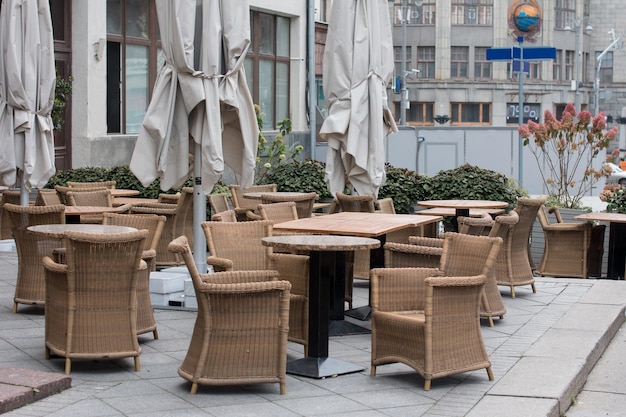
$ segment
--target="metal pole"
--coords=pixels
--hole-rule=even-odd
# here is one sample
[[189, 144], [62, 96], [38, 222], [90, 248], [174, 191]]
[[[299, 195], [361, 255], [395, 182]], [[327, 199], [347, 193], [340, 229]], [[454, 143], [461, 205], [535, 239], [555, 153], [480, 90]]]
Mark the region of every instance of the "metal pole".
[[[518, 120], [520, 127], [523, 123], [523, 114], [524, 104], [523, 89], [524, 69], [524, 65], [523, 42], [524, 38], [520, 36], [518, 40], [520, 48], [520, 64], [518, 76], [519, 82], [519, 88], [518, 92], [519, 100], [519, 111]], [[523, 186], [523, 140], [521, 136], [519, 136], [518, 145], [518, 156], [519, 176], [519, 180], [520, 186]]]
[[575, 107], [576, 111], [580, 111], [580, 103], [579, 80], [579, 75], [581, 64], [582, 54], [580, 50], [580, 29], [582, 25], [581, 21], [576, 20], [575, 25], [575, 37], [576, 35], [575, 44], [575, 66], [574, 71], [575, 93]]
[[315, 156], [317, 127], [316, 115], [317, 107], [317, 90], [315, 80], [315, 0], [308, 0], [307, 29], [308, 29], [307, 38], [307, 58], [308, 84], [309, 96], [308, 96], [310, 140], [310, 158], [314, 160]]
[[206, 197], [202, 189], [202, 149], [200, 144], [194, 142], [194, 176], [193, 209], [193, 256], [197, 269], [202, 273], [206, 273], [207, 269], [207, 265], [206, 261], [207, 255], [207, 249], [206, 240], [200, 224], [206, 220]]
[[402, 126], [406, 125], [406, 113], [408, 98], [408, 92], [406, 86], [406, 82], [407, 68], [406, 63], [407, 31], [408, 5], [408, 0], [403, 0], [401, 9], [402, 29], [402, 49], [401, 54], [402, 58], [401, 67], [401, 94], [400, 125]]
[[613, 40], [609, 46], [600, 53], [596, 59], [596, 77], [594, 81], [594, 115], [597, 115], [599, 112], [599, 97], [600, 77], [600, 73], [602, 61], [607, 52], [612, 48], [619, 42], [621, 38], [615, 38], [615, 35], [613, 29], [610, 30], [613, 35]]

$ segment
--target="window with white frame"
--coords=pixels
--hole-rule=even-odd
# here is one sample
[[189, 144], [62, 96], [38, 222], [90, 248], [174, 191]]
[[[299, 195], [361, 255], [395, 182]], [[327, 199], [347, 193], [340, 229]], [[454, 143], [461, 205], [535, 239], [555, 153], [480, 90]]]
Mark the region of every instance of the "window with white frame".
[[491, 103], [451, 103], [451, 124], [459, 125], [463, 124], [474, 125], [487, 125], [491, 124]]
[[402, 0], [395, 0], [391, 13], [392, 13], [394, 25], [402, 25], [405, 19], [407, 25], [435, 25], [436, 7], [435, 1], [422, 1], [418, 2], [408, 1], [405, 8]]
[[[411, 101], [409, 107], [406, 112], [406, 120], [408, 125], [433, 125], [434, 109], [434, 102], [417, 102]], [[401, 102], [397, 101], [394, 104], [394, 114], [397, 119], [399, 119]]]
[[575, 21], [576, 15], [575, 7], [576, 0], [556, 0], [554, 12], [555, 12], [555, 29], [563, 29], [568, 26], [572, 26]]
[[429, 47], [417, 47], [417, 68], [420, 72], [416, 75], [420, 78], [435, 78], [435, 49], [434, 45]]
[[565, 51], [565, 80], [573, 80], [576, 78], [574, 72], [574, 68], [575, 52], [573, 51]]
[[[613, 83], [613, 51], [608, 51], [603, 57], [600, 64], [600, 83]], [[596, 63], [597, 59], [601, 52], [597, 51], [596, 54]]]
[[[396, 76], [402, 76], [402, 46], [398, 47], [394, 47], [394, 51], [395, 71]], [[412, 68], [411, 64], [412, 60], [412, 49], [410, 46], [406, 46], [406, 71], [410, 71]]]
[[491, 61], [486, 60], [486, 55], [487, 47], [475, 47], [474, 52], [474, 79], [491, 79]]
[[452, 0], [451, 5], [451, 25], [485, 25], [489, 26], [493, 24], [493, 0]]
[[451, 78], [468, 78], [469, 56], [469, 47], [458, 47], [451, 47], [451, 60], [450, 64], [451, 72]]

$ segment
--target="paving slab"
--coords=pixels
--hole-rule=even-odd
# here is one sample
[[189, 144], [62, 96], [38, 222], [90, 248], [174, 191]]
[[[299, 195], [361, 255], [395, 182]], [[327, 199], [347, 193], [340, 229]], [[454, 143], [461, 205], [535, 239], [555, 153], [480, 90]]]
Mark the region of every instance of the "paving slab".
[[60, 392], [71, 387], [71, 378], [67, 375], [28, 369], [9, 367], [0, 367], [0, 414], [10, 411], [49, 396]]
[[502, 396], [489, 395], [477, 404], [465, 417], [492, 417], [496, 416], [517, 417], [541, 416], [552, 417], [560, 417], [559, 410], [559, 405], [557, 399], [539, 398], [533, 398]]

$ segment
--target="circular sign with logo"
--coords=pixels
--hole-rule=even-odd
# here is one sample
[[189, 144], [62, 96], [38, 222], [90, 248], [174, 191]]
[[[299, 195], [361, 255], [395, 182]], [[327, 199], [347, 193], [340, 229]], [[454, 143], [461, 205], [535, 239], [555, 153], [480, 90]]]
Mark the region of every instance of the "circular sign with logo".
[[542, 19], [541, 14], [541, 9], [536, 0], [519, 0], [513, 1], [509, 8], [509, 27], [511, 30], [511, 34], [517, 38], [522, 37], [527, 41], [533, 42], [540, 32]]

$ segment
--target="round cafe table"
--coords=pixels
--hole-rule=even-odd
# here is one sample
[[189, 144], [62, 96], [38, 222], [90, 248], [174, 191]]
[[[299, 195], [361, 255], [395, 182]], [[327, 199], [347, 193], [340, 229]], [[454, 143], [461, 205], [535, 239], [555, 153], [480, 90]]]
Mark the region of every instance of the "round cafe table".
[[131, 227], [112, 225], [86, 224], [70, 224], [53, 224], [29, 226], [27, 230], [32, 232], [45, 235], [49, 237], [58, 239], [63, 238], [66, 232], [71, 231], [76, 231], [88, 233], [111, 234], [118, 234], [135, 232], [137, 229]]
[[452, 199], [447, 200], [431, 200], [419, 201], [417, 204], [424, 207], [435, 208], [453, 208], [455, 211], [453, 224], [456, 232], [458, 229], [457, 218], [461, 216], [466, 217], [470, 217], [470, 209], [502, 209], [508, 207], [509, 203], [500, 201], [484, 200], [474, 200]]

